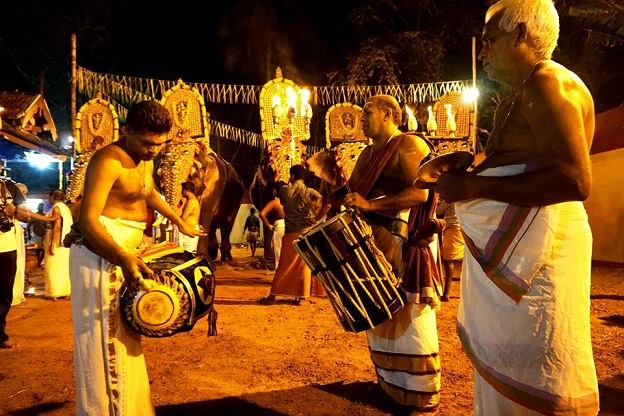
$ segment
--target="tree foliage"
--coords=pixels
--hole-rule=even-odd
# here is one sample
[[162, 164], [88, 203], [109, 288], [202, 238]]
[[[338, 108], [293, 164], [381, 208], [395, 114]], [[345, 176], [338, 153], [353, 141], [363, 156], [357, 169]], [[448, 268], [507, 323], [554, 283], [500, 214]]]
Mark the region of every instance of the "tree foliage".
[[[461, 72], [465, 78], [470, 76], [470, 37], [477, 34], [478, 20], [483, 12], [470, 1], [430, 0], [384, 0], [380, 1], [368, 0], [351, 12], [350, 19], [358, 34], [354, 51], [347, 57], [345, 67], [334, 71], [329, 74], [330, 81], [334, 83], [372, 84], [393, 83], [409, 83], [437, 81], [448, 75], [454, 76]], [[457, 64], [464, 66], [463, 71], [457, 71]], [[455, 59], [447, 59], [451, 55]]]

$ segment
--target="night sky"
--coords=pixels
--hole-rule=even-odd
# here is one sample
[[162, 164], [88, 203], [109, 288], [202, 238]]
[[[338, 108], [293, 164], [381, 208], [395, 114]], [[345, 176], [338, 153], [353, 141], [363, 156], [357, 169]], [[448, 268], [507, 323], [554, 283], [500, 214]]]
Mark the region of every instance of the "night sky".
[[[27, 0], [9, 3], [0, 28], [0, 89], [38, 91], [40, 74], [45, 73], [46, 98], [51, 106], [58, 126], [66, 130], [68, 85], [70, 53], [70, 33], [78, 33], [78, 64], [94, 71], [161, 79], [182, 79], [191, 82], [262, 85], [273, 77], [275, 66], [280, 65], [286, 78], [309, 85], [325, 83], [327, 72], [343, 64], [349, 37], [354, 33], [348, 19], [350, 9], [358, 2], [352, 0], [333, 2], [256, 1], [246, 0], [203, 3], [184, 1], [155, 2], [122, 0], [73, 2], [72, 7], [66, 3], [38, 0]], [[267, 43], [277, 44], [277, 50], [267, 57]]]
[[[182, 79], [188, 82], [261, 85], [272, 79], [276, 65], [282, 66], [285, 77], [306, 85], [325, 85], [327, 73], [344, 64], [353, 32], [349, 19], [350, 10], [360, 2], [351, 0], [310, 2], [237, 0], [225, 2], [158, 1], [110, 0], [67, 2], [39, 0], [25, 0], [3, 5], [3, 23], [0, 28], [0, 90], [19, 90], [37, 93], [40, 88], [40, 80], [43, 73], [46, 97], [61, 137], [69, 135], [70, 34], [77, 33], [78, 65], [99, 72], [159, 79]], [[259, 132], [259, 113], [256, 105], [219, 105], [207, 103], [214, 119], [251, 131]], [[258, 150], [227, 141], [220, 141], [212, 144], [224, 157], [236, 165], [245, 160], [240, 170], [247, 183], [251, 172], [250, 159], [256, 164], [259, 156]]]
[[[78, 63], [85, 68], [99, 72], [159, 79], [182, 79], [188, 82], [261, 85], [273, 78], [275, 67], [279, 65], [285, 77], [301, 85], [328, 85], [330, 72], [345, 68], [348, 56], [368, 34], [355, 28], [351, 15], [355, 8], [374, 3], [382, 13], [394, 2], [410, 12], [419, 4], [427, 10], [447, 8], [443, 20], [428, 21], [435, 27], [456, 29], [443, 56], [445, 68], [439, 79], [425, 80], [434, 81], [471, 78], [470, 36], [479, 35], [487, 0], [426, 1], [402, 0], [369, 2], [365, 0], [273, 1], [242, 0], [199, 2], [195, 1], [95, 0], [70, 1], [32, 0], [14, 0], [3, 4], [0, 32], [0, 90], [39, 91], [43, 74], [46, 97], [61, 137], [69, 135], [70, 34], [78, 35]], [[622, 91], [621, 84], [612, 75], [621, 73], [621, 53], [607, 58], [590, 54], [597, 49], [587, 42], [589, 32], [576, 21], [563, 19], [561, 44], [572, 51], [562, 63], [571, 66], [597, 93], [601, 82], [607, 86], [604, 91]], [[257, 105], [220, 105], [206, 103], [214, 119], [246, 130], [260, 132]], [[246, 169], [257, 161], [258, 150], [224, 140], [213, 146], [235, 165]], [[323, 141], [322, 120], [324, 109], [318, 109], [313, 122], [313, 134], [318, 141]], [[607, 62], [615, 62], [607, 72], [598, 71], [597, 57]], [[608, 109], [621, 101], [621, 94], [609, 100]], [[403, 18], [405, 27], [414, 22], [411, 15]], [[405, 57], [408, 65], [412, 63], [410, 55]], [[602, 80], [614, 79], [610, 85]], [[586, 67], [574, 68], [579, 62]], [[405, 83], [422, 81], [406, 79]]]

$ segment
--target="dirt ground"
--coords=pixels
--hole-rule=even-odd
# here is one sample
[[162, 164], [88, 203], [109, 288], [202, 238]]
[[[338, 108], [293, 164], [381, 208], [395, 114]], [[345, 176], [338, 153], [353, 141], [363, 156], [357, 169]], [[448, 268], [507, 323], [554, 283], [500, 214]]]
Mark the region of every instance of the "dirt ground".
[[[377, 388], [364, 334], [347, 333], [341, 329], [327, 300], [315, 298], [298, 306], [285, 300], [273, 306], [261, 306], [255, 301], [268, 293], [273, 272], [252, 268], [252, 260], [244, 249], [235, 249], [235, 263], [218, 267], [216, 307], [219, 313], [218, 337], [206, 338], [206, 320], [201, 320], [191, 332], [160, 339], [145, 338], [143, 343], [157, 414], [181, 416], [222, 415], [389, 415], [394, 411]], [[18, 348], [0, 351], [0, 415], [71, 415], [74, 411], [74, 396], [70, 307], [69, 300], [49, 301], [37, 294], [11, 310], [8, 321], [8, 331]], [[592, 287], [592, 331], [603, 415], [624, 414], [624, 265], [594, 265]], [[443, 386], [439, 415], [470, 415], [472, 406], [472, 368], [462, 351], [454, 328], [459, 291], [456, 283], [450, 300], [437, 312], [443, 375]], [[42, 287], [41, 272], [31, 276], [40, 294]]]

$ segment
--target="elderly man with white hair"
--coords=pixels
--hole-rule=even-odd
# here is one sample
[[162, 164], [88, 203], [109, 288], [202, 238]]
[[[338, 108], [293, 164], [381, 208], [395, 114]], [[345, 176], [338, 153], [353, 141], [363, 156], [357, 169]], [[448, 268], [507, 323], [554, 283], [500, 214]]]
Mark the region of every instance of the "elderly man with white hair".
[[599, 409], [598, 388], [590, 335], [590, 311], [591, 234], [582, 201], [588, 197], [591, 183], [589, 152], [594, 132], [594, 108], [591, 94], [577, 75], [550, 59], [558, 38], [559, 22], [552, 0], [502, 0], [491, 6], [486, 15], [480, 56], [489, 78], [511, 86], [511, 93], [497, 108], [493, 130], [486, 147], [486, 159], [470, 173], [441, 175], [436, 189], [445, 201], [456, 202], [456, 213], [465, 236], [466, 250], [462, 275], [461, 299], [458, 314], [458, 332], [465, 350], [475, 366], [475, 415], [596, 415]]

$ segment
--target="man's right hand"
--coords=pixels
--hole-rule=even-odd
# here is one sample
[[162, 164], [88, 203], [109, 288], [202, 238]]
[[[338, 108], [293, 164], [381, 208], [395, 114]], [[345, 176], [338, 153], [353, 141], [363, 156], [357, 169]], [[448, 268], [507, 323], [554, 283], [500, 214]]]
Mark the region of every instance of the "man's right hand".
[[180, 221], [182, 222], [178, 225], [178, 228], [181, 233], [186, 235], [190, 237], [202, 236], [206, 236], [207, 234], [205, 230], [204, 231], [202, 227], [201, 226], [199, 230], [197, 230], [190, 226], [184, 221]]
[[[149, 291], [154, 287], [151, 279], [154, 273], [140, 258], [127, 252], [123, 252], [117, 256], [117, 260], [122, 270], [126, 282], [132, 285], [137, 285], [143, 289]], [[146, 276], [149, 279], [145, 279]]]
[[15, 205], [10, 203], [6, 203], [3, 208], [5, 216], [12, 218], [15, 214], [17, 209]]

